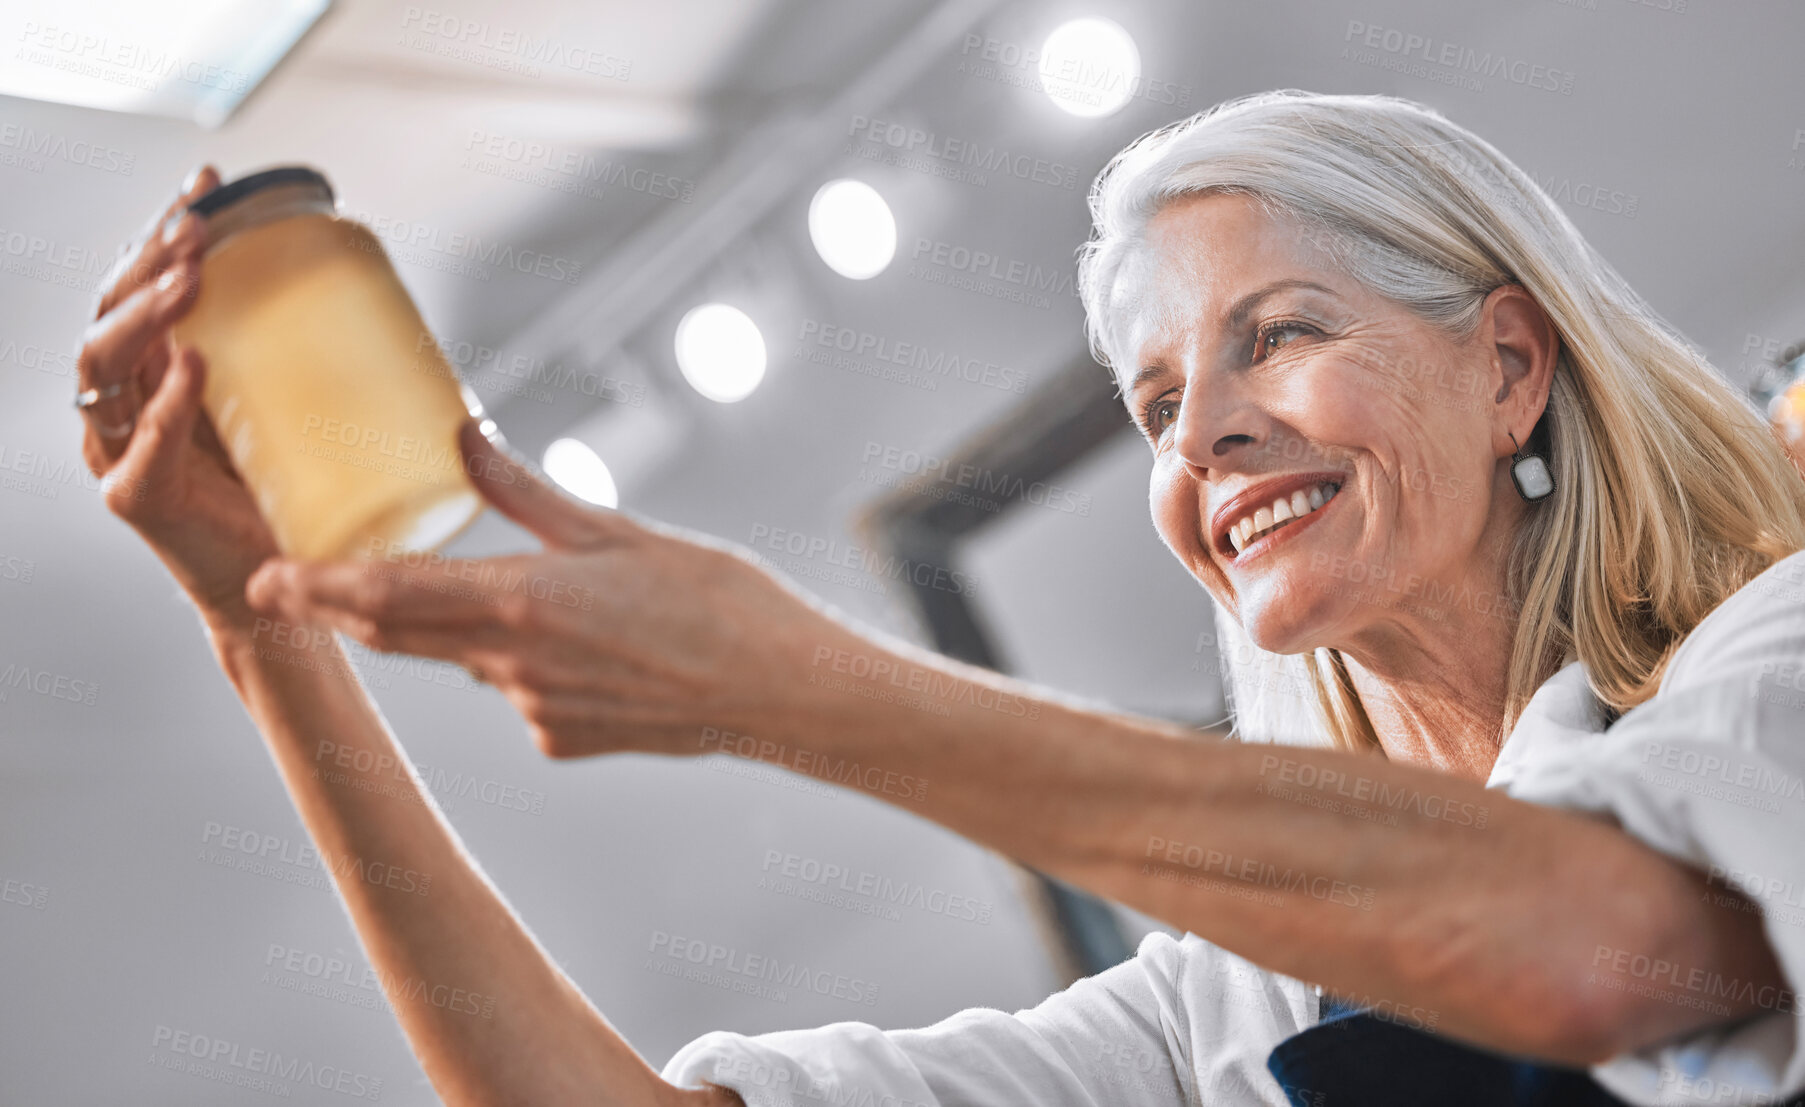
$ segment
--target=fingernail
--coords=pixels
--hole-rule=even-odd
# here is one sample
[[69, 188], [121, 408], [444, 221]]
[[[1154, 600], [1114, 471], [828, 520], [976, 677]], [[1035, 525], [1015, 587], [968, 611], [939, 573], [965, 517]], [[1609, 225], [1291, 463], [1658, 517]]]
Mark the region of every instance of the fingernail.
[[181, 193], [185, 195], [193, 190], [206, 166], [204, 163], [191, 169], [184, 179], [181, 188]]
[[192, 275], [184, 268], [179, 267], [165, 270], [157, 279], [154, 286], [158, 291], [169, 292], [180, 289], [184, 296], [192, 289], [193, 283]]
[[204, 223], [201, 217], [185, 209], [171, 216], [165, 223], [162, 230], [162, 241], [165, 246], [173, 249], [184, 250], [198, 244], [204, 230]]

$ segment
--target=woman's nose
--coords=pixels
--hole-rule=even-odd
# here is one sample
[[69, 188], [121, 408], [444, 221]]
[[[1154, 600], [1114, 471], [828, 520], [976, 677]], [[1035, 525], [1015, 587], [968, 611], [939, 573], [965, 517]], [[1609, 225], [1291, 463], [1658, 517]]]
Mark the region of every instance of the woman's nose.
[[1238, 397], [1218, 393], [1213, 397], [1194, 389], [1180, 408], [1175, 449], [1186, 464], [1197, 470], [1238, 468], [1262, 441], [1262, 419], [1258, 411]]

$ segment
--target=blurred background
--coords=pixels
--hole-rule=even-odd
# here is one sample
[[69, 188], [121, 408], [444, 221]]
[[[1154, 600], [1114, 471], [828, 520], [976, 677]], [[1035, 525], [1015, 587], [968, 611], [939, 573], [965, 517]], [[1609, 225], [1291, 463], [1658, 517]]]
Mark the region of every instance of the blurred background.
[[[1160, 546], [1144, 508], [1148, 455], [1086, 353], [1073, 279], [1091, 179], [1133, 137], [1230, 97], [1275, 87], [1396, 94], [1432, 104], [1496, 144], [1549, 191], [1611, 262], [1739, 387], [1771, 392], [1805, 324], [1805, 9], [1787, 0], [1264, 1], [1166, 0], [669, 0], [46, 2], [11, 0], [0, 13], [0, 874], [0, 1102], [243, 1103], [245, 1090], [169, 1067], [178, 1031], [364, 1076], [389, 1104], [436, 1102], [381, 997], [257, 737], [172, 582], [125, 526], [104, 513], [80, 456], [73, 353], [111, 259], [202, 161], [233, 177], [277, 164], [311, 164], [331, 177], [344, 213], [373, 227], [447, 352], [514, 446], [580, 495], [745, 544], [856, 619], [1124, 709], [1203, 724], [1225, 713], [1209, 599]], [[892, 1028], [930, 1023], [967, 1006], [1025, 1007], [1135, 944], [1148, 921], [1071, 898], [905, 812], [743, 760], [624, 758], [551, 765], [534, 753], [508, 703], [449, 667], [364, 653], [357, 666], [471, 849], [558, 960], [654, 1065], [711, 1028], [755, 1032], [857, 1019]], [[694, 938], [864, 981], [870, 1004], [797, 991], [757, 996], [666, 975], [659, 935]], [[917, 588], [847, 548], [920, 551], [959, 573], [957, 586]], [[449, 551], [477, 556], [531, 547], [528, 536], [487, 515]], [[923, 477], [973, 459], [1006, 492], [990, 495]], [[297, 1079], [281, 1093], [299, 1103], [339, 1103], [345, 1093]], [[894, 896], [845, 893], [867, 875]]]

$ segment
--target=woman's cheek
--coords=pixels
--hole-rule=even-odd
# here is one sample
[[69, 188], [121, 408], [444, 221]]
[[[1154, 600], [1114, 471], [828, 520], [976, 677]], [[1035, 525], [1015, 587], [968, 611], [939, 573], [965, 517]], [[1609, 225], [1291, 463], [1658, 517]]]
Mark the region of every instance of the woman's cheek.
[[1150, 515], [1161, 538], [1182, 563], [1190, 565], [1195, 558], [1208, 556], [1207, 544], [1201, 534], [1196, 504], [1198, 492], [1181, 474], [1182, 467], [1159, 458], [1155, 463], [1150, 483], [1149, 500]]

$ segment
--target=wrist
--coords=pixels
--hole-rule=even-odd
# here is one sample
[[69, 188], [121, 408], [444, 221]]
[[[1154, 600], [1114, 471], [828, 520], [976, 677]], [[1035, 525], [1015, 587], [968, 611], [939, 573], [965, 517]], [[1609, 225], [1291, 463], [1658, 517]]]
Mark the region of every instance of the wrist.
[[243, 602], [197, 602], [196, 606], [204, 629], [218, 654], [236, 657], [254, 656], [266, 660], [296, 660], [337, 644], [329, 629], [317, 626], [299, 626], [256, 611]]
[[264, 618], [240, 599], [236, 602], [196, 599], [195, 604], [205, 630], [216, 643], [249, 642], [255, 637], [259, 619]]
[[250, 607], [246, 594], [247, 580], [266, 559], [277, 555], [273, 544], [248, 543], [239, 549], [225, 550], [214, 548], [194, 550], [196, 543], [180, 534], [150, 534], [140, 531], [196, 609], [210, 635], [227, 637], [237, 634], [249, 636], [263, 616]]

